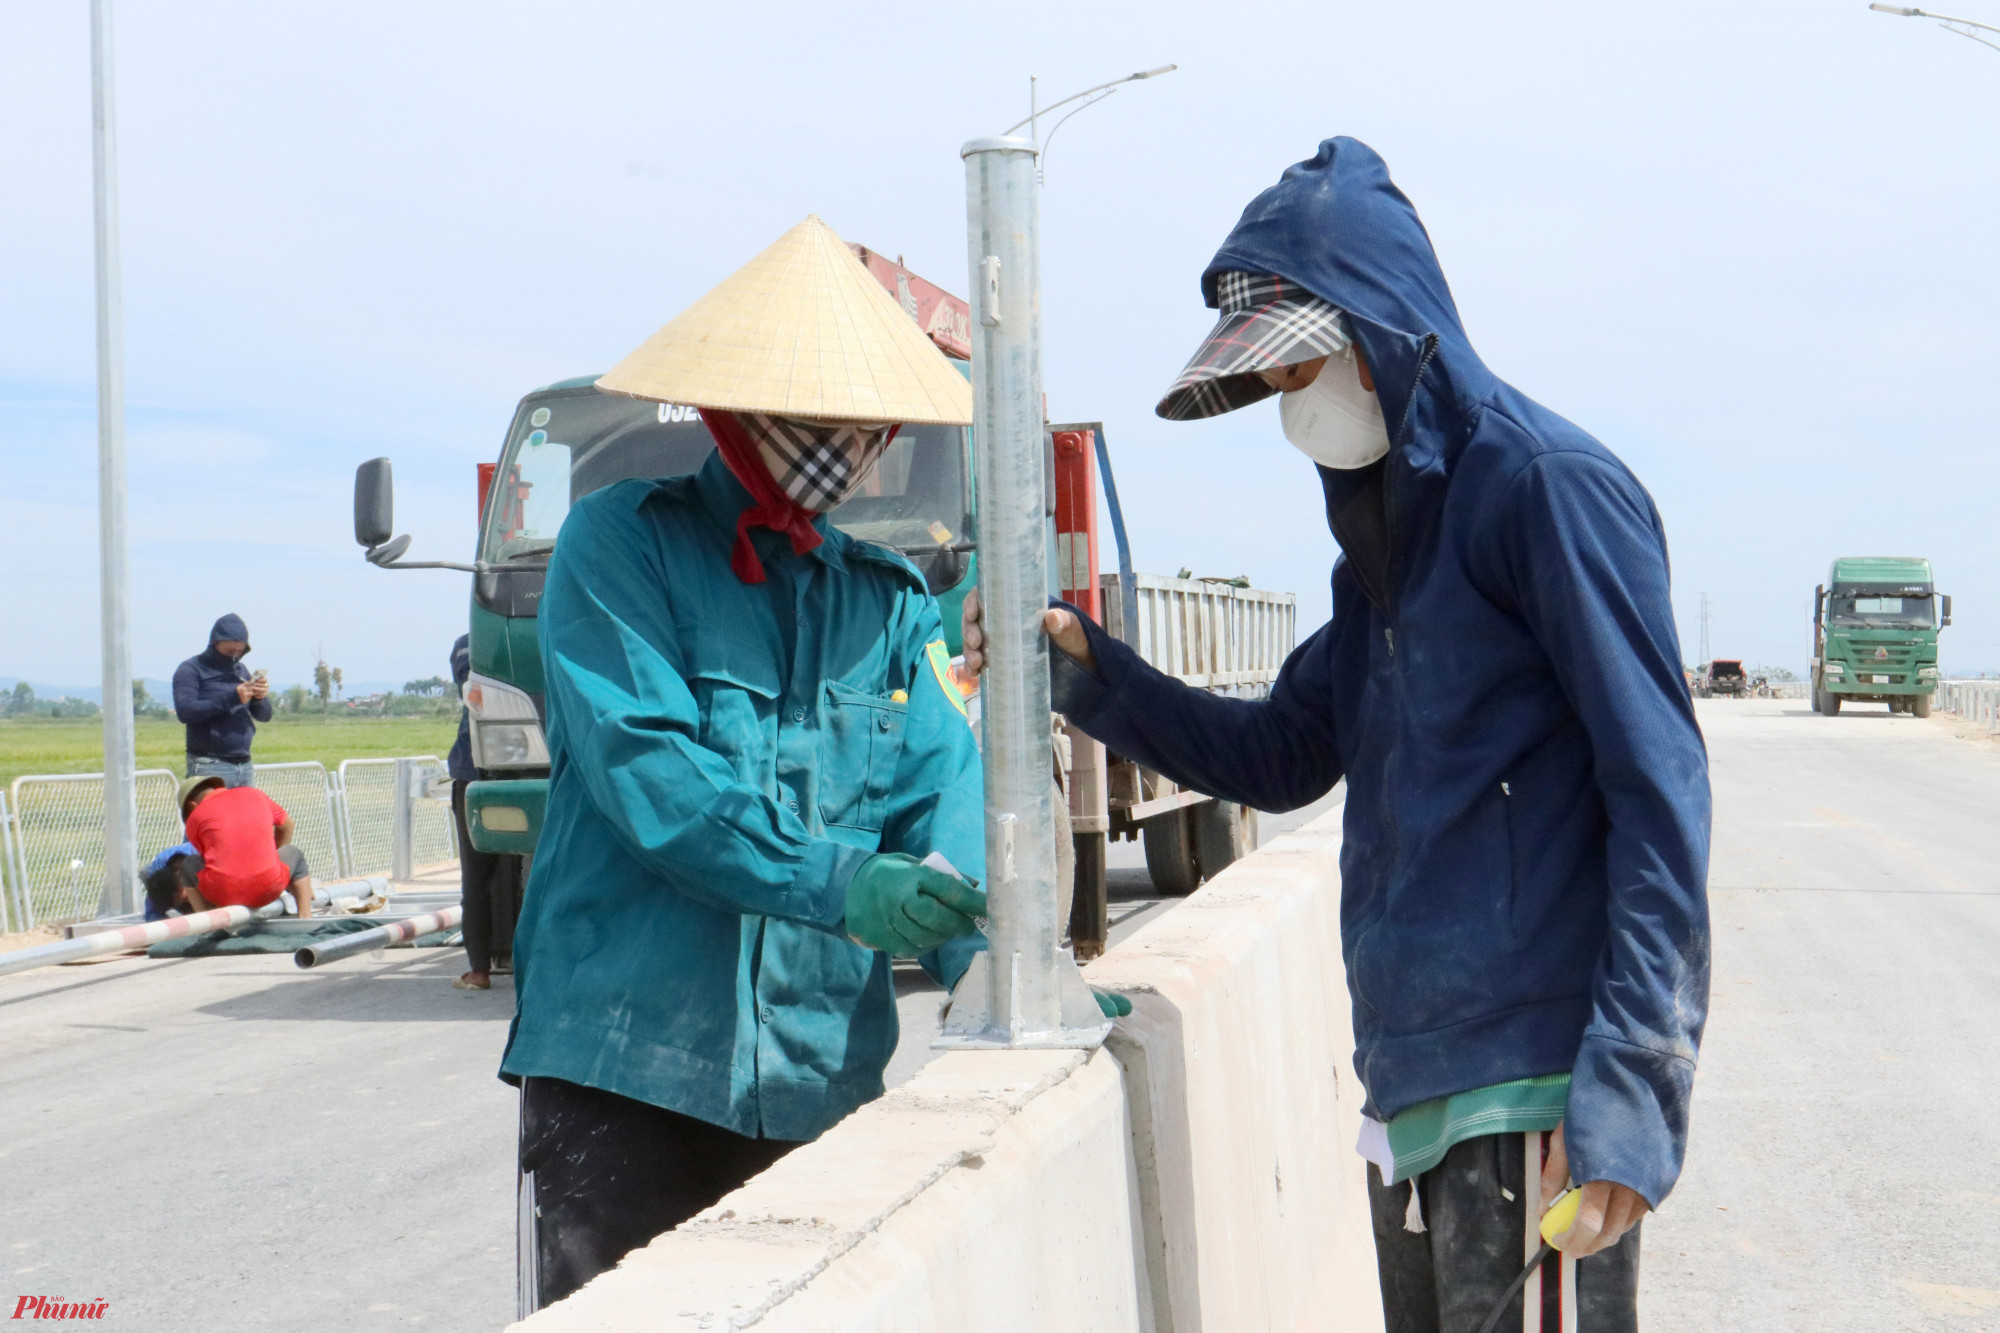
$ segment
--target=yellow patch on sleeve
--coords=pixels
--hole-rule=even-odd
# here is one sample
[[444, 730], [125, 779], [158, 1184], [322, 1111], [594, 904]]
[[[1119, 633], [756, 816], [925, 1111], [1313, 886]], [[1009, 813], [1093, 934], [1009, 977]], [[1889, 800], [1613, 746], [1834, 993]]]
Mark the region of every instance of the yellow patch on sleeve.
[[969, 716], [965, 699], [952, 677], [951, 661], [946, 644], [940, 638], [925, 645], [926, 656], [935, 678], [948, 699], [962, 716]]

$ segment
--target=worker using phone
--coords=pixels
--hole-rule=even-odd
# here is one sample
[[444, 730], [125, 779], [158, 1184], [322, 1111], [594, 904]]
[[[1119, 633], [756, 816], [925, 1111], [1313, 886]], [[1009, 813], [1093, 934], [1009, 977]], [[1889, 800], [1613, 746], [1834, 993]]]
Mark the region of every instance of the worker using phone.
[[225, 613], [213, 625], [207, 649], [179, 664], [172, 681], [175, 715], [186, 727], [186, 777], [217, 776], [230, 788], [254, 785], [251, 751], [257, 723], [270, 721], [273, 716], [266, 673], [261, 669], [253, 673], [242, 662], [250, 650], [248, 629], [240, 616]]

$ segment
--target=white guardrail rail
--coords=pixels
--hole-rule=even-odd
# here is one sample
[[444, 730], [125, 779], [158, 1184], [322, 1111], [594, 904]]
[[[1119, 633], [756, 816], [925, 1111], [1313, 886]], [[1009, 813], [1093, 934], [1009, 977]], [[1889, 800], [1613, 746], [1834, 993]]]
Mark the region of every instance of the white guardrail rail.
[[[0, 931], [18, 931], [88, 919], [96, 914], [103, 883], [103, 774], [18, 776], [0, 797]], [[313, 761], [255, 765], [255, 783], [292, 816], [296, 839], [317, 878], [350, 878], [388, 873], [395, 859], [395, 758], [343, 762], [336, 773]], [[135, 778], [140, 863], [182, 840], [182, 826], [174, 802], [180, 776], [169, 770], [141, 770]], [[455, 826], [448, 802], [432, 799], [411, 800], [411, 864], [419, 866], [449, 862], [458, 856]], [[413, 756], [421, 764], [438, 766], [436, 756]]]
[[1939, 681], [1933, 707], [1940, 711], [1948, 712], [1991, 730], [2000, 730], [2000, 680], [1961, 679]]

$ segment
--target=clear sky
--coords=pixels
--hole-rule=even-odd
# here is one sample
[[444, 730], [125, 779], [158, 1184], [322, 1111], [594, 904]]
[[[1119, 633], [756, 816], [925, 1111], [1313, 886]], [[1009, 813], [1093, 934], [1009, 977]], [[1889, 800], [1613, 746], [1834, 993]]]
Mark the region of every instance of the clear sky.
[[[1172, 60], [1178, 73], [1125, 89], [1053, 139], [1043, 203], [1047, 386], [1052, 418], [1105, 421], [1141, 571], [1235, 574], [1299, 594], [1304, 628], [1325, 618], [1333, 555], [1310, 465], [1284, 442], [1271, 404], [1201, 424], [1161, 423], [1150, 409], [1210, 323], [1196, 278], [1246, 201], [1327, 135], [1351, 133], [1378, 148], [1428, 224], [1472, 338], [1497, 373], [1599, 436], [1638, 472], [1666, 515], [1685, 658], [1696, 660], [1699, 597], [1712, 599], [1714, 654], [1803, 668], [1813, 587], [1836, 554], [1928, 554], [1958, 613], [1943, 650], [1947, 670], [2000, 669], [1999, 463], [1995, 449], [2000, 52], [1848, 0], [1837, 3], [1305, 5], [1253, 12], [1209, 4], [565, 4], [121, 5], [117, 28], [130, 437], [134, 668], [157, 678], [198, 647], [220, 611], [247, 618], [261, 663], [281, 682], [307, 679], [318, 648], [353, 681], [436, 675], [466, 618], [466, 576], [366, 568], [350, 538], [352, 467], [383, 452], [396, 461], [399, 521], [421, 559], [469, 556], [477, 463], [494, 458], [515, 399], [547, 381], [603, 369], [808, 212], [957, 292], [966, 290], [960, 143], [1025, 115], [1029, 74], [1052, 96]], [[87, 5], [71, 1], [0, 8], [9, 90], [0, 118], [0, 411], [5, 411], [0, 673], [77, 685], [98, 679]], [[2000, 21], [1996, 0], [1959, 0], [1959, 8]]]

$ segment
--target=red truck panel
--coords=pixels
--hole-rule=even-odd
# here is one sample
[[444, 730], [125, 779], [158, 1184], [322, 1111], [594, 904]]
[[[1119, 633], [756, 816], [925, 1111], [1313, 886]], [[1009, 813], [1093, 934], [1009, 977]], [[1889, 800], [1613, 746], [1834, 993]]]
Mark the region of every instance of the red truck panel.
[[863, 246], [850, 244], [850, 248], [939, 348], [948, 355], [963, 360], [970, 360], [970, 311], [967, 303], [910, 272], [899, 263]]
[[1062, 597], [1102, 624], [1098, 573], [1099, 563], [1095, 474], [1095, 441], [1091, 430], [1058, 430], [1054, 433], [1055, 515], [1057, 554], [1057, 581]]

